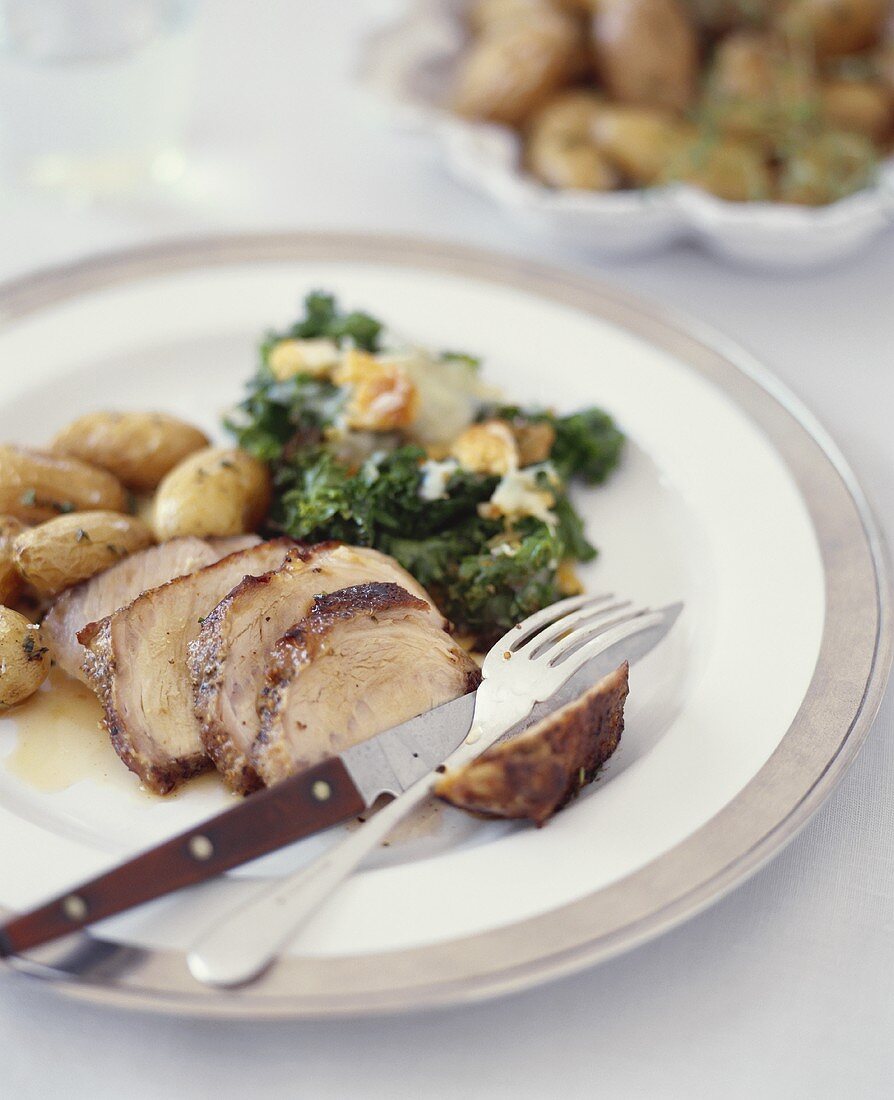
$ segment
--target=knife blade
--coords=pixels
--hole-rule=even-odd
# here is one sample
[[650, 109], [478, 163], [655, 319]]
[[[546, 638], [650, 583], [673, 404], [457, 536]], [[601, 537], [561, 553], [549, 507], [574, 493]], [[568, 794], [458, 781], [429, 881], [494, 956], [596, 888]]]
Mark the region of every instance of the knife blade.
[[[0, 926], [0, 957], [18, 955], [144, 903], [206, 880], [365, 812], [383, 794], [399, 795], [435, 768], [463, 743], [471, 728], [476, 695], [474, 691], [395, 726], [310, 769], [249, 797], [240, 805], [222, 813], [19, 916]], [[622, 639], [601, 652], [576, 673], [547, 703], [537, 704], [525, 720], [507, 728], [506, 735], [514, 734], [581, 694], [589, 686], [627, 659], [631, 664], [645, 656], [669, 632], [679, 613], [679, 605], [672, 606], [656, 624], [635, 637]]]

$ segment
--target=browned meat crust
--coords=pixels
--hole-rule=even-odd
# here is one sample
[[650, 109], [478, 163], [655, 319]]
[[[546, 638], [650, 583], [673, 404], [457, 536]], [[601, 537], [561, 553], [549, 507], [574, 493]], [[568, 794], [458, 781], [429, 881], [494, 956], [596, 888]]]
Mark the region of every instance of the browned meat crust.
[[[247, 794], [262, 787], [263, 783], [249, 760], [234, 745], [227, 730], [211, 718], [211, 705], [215, 694], [221, 687], [227, 649], [223, 638], [230, 608], [250, 593], [259, 592], [271, 582], [276, 570], [257, 576], [247, 576], [206, 616], [197, 640], [190, 648], [190, 665], [192, 673], [196, 713], [202, 728], [202, 738], [207, 755], [234, 790]], [[333, 541], [310, 546], [299, 546], [292, 550], [290, 556], [305, 562], [311, 561], [318, 553], [339, 545]]]
[[[246, 794], [263, 784], [249, 757], [260, 726], [256, 709], [270, 652], [282, 636], [309, 613], [316, 595], [365, 582], [394, 580], [423, 600], [427, 593], [397, 562], [375, 550], [329, 542], [293, 549], [281, 569], [247, 580], [235, 588], [206, 618], [197, 639], [190, 646], [189, 663], [193, 678], [196, 714], [202, 726], [202, 738], [209, 756], [231, 787]], [[431, 616], [444, 625], [443, 617], [429, 604]]]
[[493, 817], [530, 819], [540, 826], [574, 797], [582, 787], [593, 780], [598, 770], [617, 748], [623, 729], [623, 712], [628, 690], [628, 667], [626, 662], [579, 698], [547, 716], [518, 736], [497, 744], [461, 770], [444, 774], [435, 788], [436, 795], [459, 808]]
[[430, 604], [392, 582], [366, 582], [316, 597], [307, 618], [287, 632], [272, 648], [258, 702], [260, 730], [252, 748], [254, 766], [267, 784], [272, 784], [429, 709], [476, 689], [481, 679], [479, 667], [451, 637], [445, 621], [432, 615]]
[[115, 751], [128, 769], [136, 774], [149, 789], [159, 794], [168, 794], [181, 783], [209, 769], [211, 762], [204, 750], [161, 765], [151, 763], [132, 741], [114, 701], [114, 676], [117, 666], [111, 642], [110, 617], [93, 624], [79, 633], [79, 638], [89, 637], [89, 648], [86, 652], [84, 666], [88, 681], [99, 699], [104, 711], [103, 724], [106, 728]]
[[246, 548], [236, 551], [203, 568], [141, 593], [131, 603], [80, 631], [77, 638], [85, 648], [84, 671], [104, 708], [104, 722], [115, 750], [129, 769], [138, 775], [146, 786], [160, 794], [167, 794], [185, 780], [212, 766], [201, 742], [199, 726], [193, 711], [193, 693], [186, 662], [186, 644], [198, 631], [201, 618], [244, 575], [254, 569], [265, 570], [282, 559], [295, 544], [284, 538], [262, 543], [258, 540]]

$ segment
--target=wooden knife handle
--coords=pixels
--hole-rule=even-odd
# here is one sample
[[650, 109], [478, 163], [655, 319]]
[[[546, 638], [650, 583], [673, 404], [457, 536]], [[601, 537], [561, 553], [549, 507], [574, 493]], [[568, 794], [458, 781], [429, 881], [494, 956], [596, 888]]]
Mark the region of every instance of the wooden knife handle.
[[210, 879], [230, 869], [363, 812], [365, 804], [340, 758], [334, 758], [264, 791], [250, 796], [244, 803], [209, 820], [38, 907], [0, 926], [0, 956], [17, 954], [184, 887]]

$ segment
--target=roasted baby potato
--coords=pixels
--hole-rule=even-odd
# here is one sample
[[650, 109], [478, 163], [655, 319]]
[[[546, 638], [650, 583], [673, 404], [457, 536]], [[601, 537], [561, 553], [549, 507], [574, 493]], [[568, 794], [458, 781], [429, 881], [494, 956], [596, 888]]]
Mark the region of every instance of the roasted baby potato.
[[164, 476], [185, 457], [209, 444], [207, 436], [197, 428], [173, 416], [156, 412], [118, 412], [102, 411], [85, 415], [72, 422], [57, 435], [52, 444], [53, 453], [75, 457], [111, 472], [125, 485], [137, 492], [144, 492], [155, 488]]
[[894, 42], [889, 42], [882, 45], [875, 53], [872, 59], [875, 72], [880, 83], [894, 99]]
[[780, 26], [789, 37], [810, 47], [820, 59], [843, 56], [860, 52], [878, 43], [882, 36], [889, 11], [889, 0], [794, 0], [783, 7], [779, 17]]
[[567, 136], [581, 138], [591, 138], [596, 120], [605, 103], [604, 98], [593, 92], [577, 89], [562, 92], [551, 99], [530, 118], [528, 132], [531, 137], [554, 137]]
[[533, 174], [551, 187], [597, 190], [611, 190], [619, 184], [618, 175], [594, 144], [593, 135], [595, 121], [602, 106], [602, 100], [595, 94], [584, 91], [562, 92], [534, 115], [529, 124], [526, 152], [527, 163]]
[[696, 141], [695, 127], [665, 112], [647, 108], [617, 106], [608, 107], [599, 116], [594, 127], [597, 146], [609, 161], [635, 185], [646, 186], [656, 183], [675, 159]]
[[40, 597], [50, 597], [108, 568], [124, 557], [151, 544], [154, 540], [150, 527], [135, 517], [107, 511], [87, 511], [57, 517], [38, 526], [23, 530], [15, 540], [13, 550], [15, 565], [20, 575]]
[[211, 447], [195, 453], [184, 460], [163, 479], [156, 494], [152, 526], [159, 541], [186, 535], [201, 537], [236, 535], [253, 531], [265, 516], [270, 503], [271, 487], [269, 471], [263, 463], [239, 449]]
[[820, 108], [818, 92], [810, 59], [802, 53], [794, 52], [770, 36], [748, 32], [730, 34], [717, 47], [701, 110], [714, 129], [729, 136], [757, 140], [771, 149], [789, 140], [790, 136], [818, 118]]
[[127, 512], [128, 497], [120, 481], [112, 474], [78, 459], [54, 455], [11, 445], [1, 445], [0, 450], [0, 513], [10, 514], [28, 523], [38, 523], [69, 512], [101, 509], [116, 512]]
[[877, 156], [872, 143], [862, 135], [831, 130], [804, 142], [789, 152], [781, 165], [776, 196], [780, 201], [808, 205], [818, 205], [833, 202], [869, 185], [873, 180], [877, 164]]
[[602, 191], [610, 191], [618, 186], [619, 176], [591, 139], [557, 135], [532, 135], [527, 146], [527, 163], [532, 173], [544, 183], [554, 188]]
[[14, 561], [14, 541], [25, 530], [25, 526], [13, 516], [0, 516], [0, 605], [7, 605], [17, 596], [21, 588], [21, 578]]
[[696, 33], [686, 9], [676, 0], [600, 0], [592, 22], [592, 42], [596, 68], [612, 99], [627, 104], [681, 111], [690, 105], [695, 95], [698, 61], [698, 49]]
[[717, 34], [727, 32], [736, 28], [751, 28], [766, 25], [776, 5], [776, 0], [685, 0], [685, 5], [697, 26], [711, 34]]
[[844, 79], [835, 79], [823, 82], [820, 92], [823, 122], [831, 129], [844, 130], [863, 134], [877, 143], [881, 142], [891, 129], [894, 112], [894, 95], [879, 82]]
[[519, 126], [573, 76], [579, 58], [580, 32], [575, 21], [557, 12], [546, 10], [533, 19], [495, 24], [473, 43], [461, 63], [454, 88], [453, 105], [457, 113], [472, 118]]
[[558, 1], [554, 3], [550, 0], [477, 0], [472, 5], [468, 15], [468, 23], [475, 33], [482, 33], [502, 23], [515, 23], [543, 13], [559, 10], [562, 6]]
[[41, 644], [40, 628], [22, 615], [8, 607], [0, 606], [0, 709], [12, 707], [22, 702], [36, 692], [48, 675], [51, 663], [48, 649]]
[[771, 196], [772, 180], [762, 150], [757, 146], [744, 141], [727, 138], [715, 141], [700, 138], [674, 159], [659, 179], [663, 182], [685, 182], [699, 187], [727, 201], [765, 201]]

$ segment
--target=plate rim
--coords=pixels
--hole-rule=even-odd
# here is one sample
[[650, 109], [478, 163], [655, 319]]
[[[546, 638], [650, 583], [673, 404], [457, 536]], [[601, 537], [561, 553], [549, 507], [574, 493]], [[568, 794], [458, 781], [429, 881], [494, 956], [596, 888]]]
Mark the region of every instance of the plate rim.
[[[509, 926], [429, 946], [355, 957], [286, 959], [250, 988], [226, 992], [208, 989], [190, 977], [180, 953], [123, 947], [87, 936], [47, 949], [29, 963], [17, 961], [9, 968], [41, 978], [74, 997], [106, 1005], [201, 1016], [319, 1018], [381, 1015], [480, 1001], [548, 982], [614, 957], [683, 923], [742, 883], [789, 843], [828, 797], [855, 758], [881, 705], [892, 660], [891, 577], [885, 541], [865, 492], [832, 438], [796, 396], [743, 347], [701, 322], [618, 289], [591, 276], [515, 256], [427, 238], [367, 233], [292, 231], [182, 238], [103, 253], [0, 283], [0, 329], [40, 310], [103, 288], [184, 271], [252, 263], [338, 261], [436, 271], [510, 287], [594, 315], [676, 355], [687, 368], [716, 385], [766, 436], [793, 478], [809, 512], [822, 556], [827, 604], [819, 657], [800, 709], [772, 755], [747, 785], [701, 828], [645, 867], [576, 901]], [[834, 690], [825, 679], [835, 670]]]

